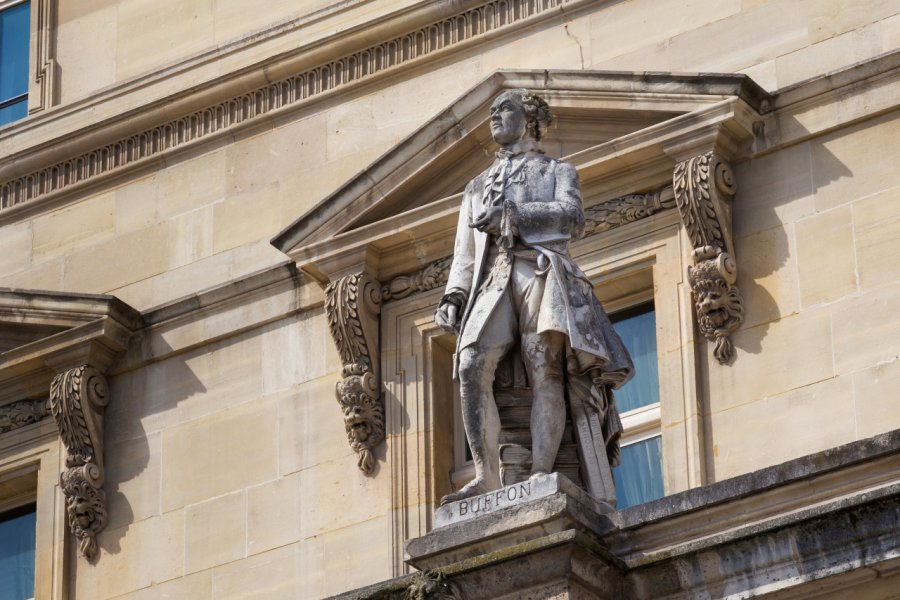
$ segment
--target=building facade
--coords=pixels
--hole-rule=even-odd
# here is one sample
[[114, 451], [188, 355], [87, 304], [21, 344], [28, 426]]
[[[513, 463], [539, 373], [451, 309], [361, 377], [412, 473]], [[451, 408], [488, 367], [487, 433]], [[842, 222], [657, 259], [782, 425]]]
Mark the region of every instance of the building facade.
[[[635, 532], [631, 549], [617, 548], [633, 597], [830, 597], [898, 598], [896, 531], [874, 527], [898, 509], [900, 338], [900, 268], [893, 252], [900, 249], [900, 2], [835, 0], [416, 0], [272, 1], [261, 8], [231, 0], [0, 1], [0, 456], [0, 529], [12, 559], [0, 558], [0, 580], [19, 590], [12, 598], [322, 598], [410, 574], [406, 544], [434, 532], [437, 501], [472, 476], [451, 377], [454, 338], [436, 328], [432, 316], [443, 291], [463, 187], [495, 159], [486, 108], [503, 89], [528, 88], [548, 100], [555, 119], [544, 140], [546, 153], [570, 161], [579, 172], [588, 227], [572, 251], [637, 359], [638, 377], [618, 398], [624, 424], [618, 531]], [[724, 559], [690, 572], [691, 557], [744, 540], [795, 551], [730, 570]], [[796, 540], [841, 525], [855, 506], [875, 520], [834, 543], [864, 555], [798, 548]], [[669, 589], [640, 582], [639, 552], [674, 572]], [[811, 530], [778, 539], [788, 521]], [[767, 588], [745, 570], [771, 575]], [[814, 553], [833, 558], [809, 567]]]

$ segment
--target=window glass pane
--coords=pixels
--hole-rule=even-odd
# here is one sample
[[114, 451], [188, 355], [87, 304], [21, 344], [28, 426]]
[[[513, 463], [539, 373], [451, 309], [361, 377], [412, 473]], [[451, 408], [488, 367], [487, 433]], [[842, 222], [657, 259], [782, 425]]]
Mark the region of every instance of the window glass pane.
[[635, 377], [614, 394], [620, 413], [659, 402], [658, 367], [655, 328], [655, 313], [652, 303], [643, 305], [617, 313], [611, 316], [614, 328], [622, 339], [632, 358], [635, 368]]
[[23, 118], [27, 115], [27, 97], [4, 108], [0, 109], [0, 126], [4, 125], [13, 121]]
[[662, 472], [661, 437], [657, 436], [622, 447], [620, 464], [613, 472], [616, 489], [618, 509], [624, 508], [659, 498], [664, 495], [664, 490]]
[[30, 3], [26, 2], [0, 12], [0, 101], [4, 101], [27, 92], [29, 56], [30, 14]]
[[33, 597], [34, 593], [35, 529], [35, 505], [0, 514], [0, 600], [27, 600]]

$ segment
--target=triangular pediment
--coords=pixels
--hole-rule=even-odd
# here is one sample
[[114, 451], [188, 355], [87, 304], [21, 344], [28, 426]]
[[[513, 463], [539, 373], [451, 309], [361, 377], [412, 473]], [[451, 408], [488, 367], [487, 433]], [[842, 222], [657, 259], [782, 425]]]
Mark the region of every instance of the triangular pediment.
[[87, 363], [104, 370], [119, 353], [123, 351], [130, 336], [144, 325], [139, 312], [112, 296], [0, 288], [0, 404], [45, 395], [53, 375], [63, 369]]
[[[285, 229], [272, 240], [273, 245], [296, 260], [299, 266], [323, 280], [329, 278], [314, 267], [304, 268], [322, 253], [333, 253], [335, 244], [417, 223], [427, 207], [446, 222], [449, 208], [459, 200], [447, 201], [462, 192], [468, 180], [491, 164], [496, 148], [488, 128], [488, 106], [503, 89], [524, 88], [535, 91], [550, 103], [556, 121], [546, 134], [543, 144], [548, 154], [569, 159], [579, 169], [584, 187], [594, 186], [617, 170], [622, 173], [658, 159], [670, 130], [686, 131], [700, 122], [719, 128], [725, 121], [713, 115], [717, 107], [738, 103], [754, 115], [764, 111], [769, 95], [745, 75], [640, 73], [599, 71], [500, 71], [489, 76]], [[615, 157], [623, 148], [631, 152], [627, 162]]]

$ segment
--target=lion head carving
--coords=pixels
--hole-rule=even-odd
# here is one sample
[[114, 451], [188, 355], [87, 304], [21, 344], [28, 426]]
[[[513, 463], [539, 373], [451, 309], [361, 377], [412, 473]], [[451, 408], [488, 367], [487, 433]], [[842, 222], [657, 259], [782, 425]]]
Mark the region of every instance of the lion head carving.
[[728, 258], [724, 254], [715, 259], [703, 261], [687, 269], [698, 316], [698, 324], [700, 331], [707, 339], [716, 343], [714, 354], [719, 361], [725, 363], [731, 361], [734, 356], [734, 348], [729, 336], [737, 329], [744, 319], [744, 309], [739, 291], [734, 282], [734, 271], [728, 268]]

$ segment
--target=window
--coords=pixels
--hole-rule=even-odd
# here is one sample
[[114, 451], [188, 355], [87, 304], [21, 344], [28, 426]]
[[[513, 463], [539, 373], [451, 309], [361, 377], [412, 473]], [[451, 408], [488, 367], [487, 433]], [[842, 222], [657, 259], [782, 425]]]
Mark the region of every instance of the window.
[[654, 305], [650, 302], [620, 311], [612, 315], [613, 325], [631, 354], [636, 370], [635, 377], [615, 393], [618, 408], [622, 414], [624, 434], [621, 440], [621, 463], [614, 471], [618, 508], [623, 508], [655, 499], [664, 496], [662, 464], [662, 441], [660, 427], [659, 381], [656, 336], [656, 322]]
[[4, 2], [0, 0], [0, 125], [4, 125], [27, 116], [28, 110], [29, 60], [30, 13], [30, 2]]
[[35, 546], [36, 536], [36, 504], [29, 504], [0, 514], [0, 599], [5, 600], [27, 600], [34, 597]]

